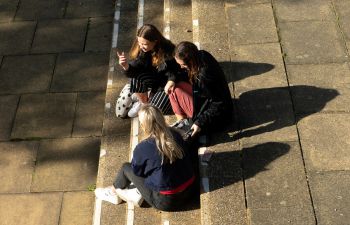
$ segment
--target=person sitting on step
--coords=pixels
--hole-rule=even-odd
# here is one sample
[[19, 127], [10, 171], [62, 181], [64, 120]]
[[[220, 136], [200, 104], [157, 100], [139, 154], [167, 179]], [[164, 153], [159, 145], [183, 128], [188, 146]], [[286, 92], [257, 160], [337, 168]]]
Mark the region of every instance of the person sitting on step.
[[209, 131], [221, 129], [224, 125], [228, 124], [232, 118], [233, 103], [231, 97], [227, 82], [223, 71], [216, 59], [208, 52], [204, 50], [199, 50], [195, 44], [185, 41], [178, 44], [175, 49], [175, 60], [181, 67], [187, 70], [190, 83], [184, 82], [178, 83], [169, 95], [172, 108], [178, 120], [174, 125], [176, 127], [184, 126], [184, 123], [188, 123], [188, 119], [191, 119], [190, 128], [192, 132], [192, 137], [201, 132], [206, 133]]
[[[195, 176], [193, 165], [188, 147], [178, 132], [173, 128], [167, 126], [163, 115], [159, 109], [149, 104], [145, 104], [141, 108], [138, 114], [141, 128], [145, 138], [134, 149], [131, 163], [124, 163], [118, 173], [112, 186], [104, 188], [96, 188], [95, 193], [96, 197], [114, 204], [119, 204], [122, 200], [130, 202], [137, 206], [141, 205], [143, 199], [150, 205], [160, 210], [169, 211], [177, 210], [183, 208], [186, 202], [195, 197], [193, 193], [196, 193]], [[130, 187], [131, 182], [135, 188]]]
[[131, 79], [130, 84], [130, 92], [135, 94], [139, 101], [134, 103], [128, 113], [128, 117], [136, 117], [141, 105], [147, 103], [154, 105], [160, 109], [164, 113], [171, 111], [171, 107], [168, 96], [163, 90], [167, 90], [180, 80], [187, 79], [186, 74], [182, 72], [180, 67], [176, 62], [173, 56], [175, 45], [163, 36], [156, 27], [150, 24], [146, 24], [138, 29], [136, 38], [132, 46], [129, 55], [130, 59], [129, 61], [123, 51], [122, 53], [117, 52], [119, 59], [119, 64], [123, 69], [125, 75]]

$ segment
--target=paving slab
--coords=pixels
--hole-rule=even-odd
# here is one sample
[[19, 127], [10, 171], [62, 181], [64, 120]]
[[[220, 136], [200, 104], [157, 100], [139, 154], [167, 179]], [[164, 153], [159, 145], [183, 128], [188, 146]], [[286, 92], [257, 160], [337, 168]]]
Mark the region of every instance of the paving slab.
[[70, 52], [81, 52], [83, 51], [88, 21], [87, 19], [71, 19], [69, 20], [66, 19], [62, 20], [50, 20], [42, 21], [38, 22], [38, 26], [35, 35], [31, 51], [33, 53], [47, 53]]
[[108, 17], [104, 18], [91, 18], [90, 20], [88, 32], [86, 42], [85, 51], [90, 52], [100, 52], [102, 51], [109, 52], [111, 48], [112, 33], [113, 23], [113, 17]]
[[60, 211], [63, 193], [57, 192], [53, 193], [19, 194], [4, 195], [0, 195], [0, 220], [2, 224], [7, 225], [19, 225], [17, 224], [36, 225], [40, 224], [43, 225], [57, 225], [59, 222]]
[[336, 17], [333, 10], [332, 2], [327, 0], [304, 0], [298, 1], [282, 0], [274, 1], [273, 5], [275, 9], [276, 15], [279, 22], [292, 21], [308, 21], [315, 20], [324, 21], [335, 20]]
[[101, 217], [101, 223], [99, 224], [108, 225], [125, 224], [126, 218], [126, 213], [127, 211], [126, 204], [115, 205], [108, 203], [104, 203], [102, 204]]
[[225, 0], [225, 3], [230, 6], [232, 5], [236, 5], [247, 4], [247, 5], [254, 4], [267, 3], [271, 2], [268, 0]]
[[[96, 187], [104, 187], [112, 185], [118, 171], [121, 167], [123, 162], [129, 162], [130, 141], [130, 125], [129, 128], [129, 135], [117, 135], [105, 136], [101, 138], [101, 149], [99, 162], [97, 182]], [[125, 216], [126, 214], [126, 204], [117, 205], [117, 206], [110, 204], [106, 202], [102, 202], [101, 220], [101, 224], [107, 225], [124, 224], [126, 220]], [[114, 134], [112, 132], [108, 134]]]
[[246, 92], [238, 96], [237, 104], [238, 112], [238, 121], [241, 131], [236, 137], [241, 139], [245, 143], [259, 143], [273, 140], [278, 141], [292, 141], [298, 139], [297, 131], [295, 125], [295, 118], [293, 112], [292, 104], [288, 88], [269, 88], [265, 89], [259, 89]]
[[[350, 111], [350, 93], [348, 88], [350, 84], [350, 71], [347, 63], [342, 64], [333, 64], [311, 65], [287, 65], [288, 76], [291, 87], [291, 91], [296, 113], [318, 112], [333, 111]], [[303, 84], [310, 87], [300, 88]]]
[[144, 2], [144, 11], [143, 24], [145, 24], [149, 23], [154, 25], [155, 26], [162, 32], [164, 28], [164, 1], [162, 0], [150, 0], [152, 1], [147, 0], [145, 1]]
[[31, 189], [32, 192], [55, 191], [87, 190], [96, 184], [96, 179], [98, 163], [98, 158], [100, 147], [100, 138], [67, 138], [63, 139], [44, 140], [40, 142], [40, 146], [38, 152], [37, 160], [33, 182]]
[[330, 225], [337, 224], [348, 224], [350, 220], [349, 207], [350, 204], [349, 187], [350, 174], [349, 171], [338, 171], [336, 172], [316, 173], [312, 173], [309, 178], [310, 182], [310, 187], [311, 191], [318, 224]]
[[38, 0], [21, 0], [19, 7], [16, 14], [15, 20], [32, 20], [51, 19], [55, 19], [62, 18], [64, 14], [65, 10], [66, 1], [62, 0], [52, 0], [48, 1]]
[[0, 4], [0, 8], [2, 9], [0, 13], [0, 22], [8, 22], [12, 21], [16, 13], [17, 7], [19, 0], [2, 0]]
[[[161, 212], [162, 219], [165, 218], [173, 225], [201, 225], [201, 221], [199, 220], [200, 216], [200, 209], [198, 209], [199, 205], [199, 203], [190, 203], [185, 205], [191, 207], [195, 207], [196, 205], [196, 208], [191, 208], [190, 210], [184, 211], [173, 212], [169, 213], [162, 211]], [[191, 206], [194, 204], [196, 204], [195, 206]]]
[[278, 42], [278, 38], [274, 18], [273, 12], [270, 2], [269, 4], [247, 5], [242, 6], [226, 7], [226, 11], [228, 20], [228, 36], [230, 41], [230, 45], [233, 46], [247, 44], [265, 43], [274, 42]]
[[246, 91], [264, 88], [286, 87], [288, 86], [284, 68], [283, 60], [281, 54], [280, 45], [276, 43], [271, 43], [269, 44], [262, 44], [239, 46], [232, 46], [230, 51], [231, 59], [233, 63], [233, 77], [229, 80], [235, 82], [235, 92], [240, 94]]
[[[204, 25], [200, 26], [199, 33], [199, 39], [200, 47], [198, 48], [210, 51], [208, 48], [209, 46], [212, 50], [213, 48], [218, 49], [228, 49], [229, 44], [226, 29], [224, 21], [222, 24], [214, 25]], [[214, 39], [218, 43], [214, 45], [212, 43]]]
[[293, 22], [279, 23], [278, 27], [280, 31], [282, 46], [285, 56], [287, 64], [300, 64], [311, 63], [318, 64], [322, 63], [343, 62], [348, 60], [345, 49], [345, 45], [336, 24], [332, 21], [328, 22], [328, 21], [321, 22], [317, 21], [303, 21], [299, 22]]
[[94, 192], [65, 192], [63, 196], [63, 200], [60, 218], [60, 225], [83, 225], [92, 224], [93, 212]]
[[13, 56], [5, 57], [0, 70], [0, 94], [16, 94], [25, 93], [46, 92], [49, 90], [56, 58], [56, 55], [28, 55], [24, 56]]
[[300, 136], [301, 145], [305, 161], [306, 168], [310, 171], [321, 171], [350, 170], [350, 152], [347, 150], [350, 148], [350, 144], [348, 136], [350, 127], [349, 114], [345, 113], [339, 114], [315, 114], [302, 119], [298, 124], [298, 128]]
[[11, 138], [39, 138], [62, 137], [67, 137], [71, 136], [72, 127], [73, 123], [77, 94], [69, 93], [60, 93], [58, 94], [37, 94], [23, 95], [19, 104], [14, 125], [13, 128]]
[[105, 91], [107, 83], [108, 65], [108, 61], [109, 53], [66, 53], [60, 55], [58, 59], [53, 78], [51, 87], [51, 91], [56, 92], [88, 91]]
[[8, 140], [10, 139], [13, 123], [15, 116], [19, 100], [19, 96], [13, 95], [9, 95], [7, 96], [0, 96], [0, 106], [1, 104], [0, 111], [0, 140]]
[[33, 38], [34, 33], [36, 26], [36, 22], [32, 21], [22, 22], [0, 23], [0, 55], [5, 55], [26, 54], [29, 52]]
[[339, 16], [338, 21], [339, 19], [340, 26], [345, 35], [346, 38], [349, 42], [350, 38], [350, 29], [348, 25], [350, 21], [350, 6], [349, 2], [336, 0], [334, 3], [337, 14]]
[[101, 136], [102, 130], [102, 125], [104, 112], [104, 108], [105, 92], [83, 92], [78, 94], [77, 108], [74, 123], [72, 136], [75, 137], [97, 136]]
[[[161, 211], [158, 210], [152, 207], [148, 207], [136, 208], [135, 206], [134, 213], [134, 224], [140, 225], [157, 224], [161, 224]], [[148, 206], [148, 204], [144, 203], [143, 203], [144, 205], [142, 206]]]
[[104, 0], [82, 0], [78, 1], [74, 0], [69, 0], [67, 8], [65, 17], [68, 18], [89, 17], [90, 17], [113, 16], [114, 10], [114, 2], [116, 1]]
[[120, 22], [119, 25], [118, 34], [117, 47], [118, 51], [123, 51], [128, 54], [131, 47], [136, 38], [137, 20], [137, 11], [133, 11], [131, 12], [121, 12]]
[[[99, 174], [100, 172], [98, 182], [98, 187], [103, 187], [112, 185], [114, 181], [118, 171], [121, 167], [124, 162], [129, 162], [130, 142], [130, 135], [116, 135], [114, 136], [106, 136], [102, 137], [101, 142], [101, 152], [100, 157]], [[130, 128], [129, 131], [130, 133]]]
[[250, 219], [249, 224], [254, 225], [274, 225], [287, 224], [310, 225], [316, 225], [316, 223], [311, 205], [303, 205], [305, 206], [289, 207], [278, 207], [274, 208], [256, 209], [248, 209], [248, 214]]
[[20, 193], [29, 192], [31, 184], [32, 179], [32, 175], [34, 171], [35, 164], [37, 152], [38, 144], [37, 142], [0, 142], [0, 152], [1, 156], [0, 165], [0, 171], [7, 171], [1, 175], [0, 180], [1, 185], [0, 188], [0, 193]]
[[170, 32], [170, 36], [171, 40], [175, 43], [179, 43], [181, 41], [193, 41], [193, 37], [192, 12], [192, 1], [190, 0], [179, 0], [175, 1], [170, 1], [170, 18], [169, 18], [171, 25]]
[[304, 206], [312, 204], [309, 194], [306, 178], [304, 171], [303, 161], [298, 142], [265, 142], [265, 143], [254, 145], [244, 145], [243, 154], [243, 167], [245, 180], [247, 204], [248, 208], [253, 209], [294, 207], [294, 209]]

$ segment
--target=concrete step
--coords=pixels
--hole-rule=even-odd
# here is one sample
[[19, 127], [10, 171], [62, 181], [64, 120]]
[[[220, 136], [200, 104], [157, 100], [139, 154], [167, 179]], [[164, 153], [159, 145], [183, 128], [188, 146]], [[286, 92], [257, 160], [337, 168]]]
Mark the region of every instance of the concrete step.
[[[112, 47], [110, 57], [110, 70], [108, 76], [108, 81], [106, 95], [106, 103], [103, 127], [103, 137], [101, 143], [101, 151], [98, 170], [97, 187], [103, 187], [111, 185], [115, 176], [117, 171], [123, 162], [130, 160], [132, 153], [131, 151], [137, 143], [139, 138], [138, 124], [137, 119], [118, 119], [115, 115], [115, 101], [121, 90], [127, 81], [120, 70], [119, 66], [115, 66], [116, 60], [116, 50], [121, 51], [128, 52], [135, 37], [137, 28], [143, 24], [150, 23], [156, 26], [166, 34], [167, 30], [169, 36], [175, 43], [182, 40], [186, 36], [186, 40], [192, 40], [191, 23], [191, 1], [184, 1], [142, 0], [116, 0], [115, 19]], [[200, 224], [200, 211], [198, 202], [193, 202], [181, 212], [162, 212], [150, 207], [135, 208], [129, 204], [114, 205], [96, 200], [95, 202], [94, 225], [121, 224], [125, 224], [129, 225], [134, 224], [140, 225], [147, 224], [179, 224], [184, 225], [189, 224], [193, 225]], [[176, 120], [171, 116], [167, 118], [170, 122]]]
[[[245, 192], [241, 164], [241, 148], [240, 143], [232, 138], [238, 129], [234, 121], [226, 131], [212, 135], [211, 139], [206, 147], [199, 149], [199, 162], [201, 177], [201, 193], [200, 200], [202, 225], [231, 224], [246, 224]], [[208, 51], [217, 59], [223, 68], [228, 80], [230, 75], [233, 73], [233, 69], [230, 65], [229, 45], [227, 31], [227, 23], [225, 13], [225, 1], [221, 0], [213, 1], [208, 1], [192, 0], [193, 32], [193, 42], [200, 48]], [[232, 98], [234, 98], [234, 88], [233, 83], [229, 83]]]

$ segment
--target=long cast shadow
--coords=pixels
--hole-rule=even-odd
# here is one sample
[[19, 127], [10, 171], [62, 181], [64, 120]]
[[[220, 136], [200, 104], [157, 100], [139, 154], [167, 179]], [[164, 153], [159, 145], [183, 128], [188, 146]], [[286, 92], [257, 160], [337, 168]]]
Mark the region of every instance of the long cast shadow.
[[210, 191], [214, 191], [225, 187], [231, 185], [244, 179], [248, 179], [254, 176], [258, 173], [267, 170], [265, 167], [275, 160], [289, 152], [290, 147], [287, 143], [273, 142], [265, 142], [267, 143], [258, 144], [250, 147], [246, 147], [239, 151], [233, 151], [217, 152], [213, 154], [210, 161], [208, 166], [207, 173], [209, 180], [210, 188], [209, 186]]

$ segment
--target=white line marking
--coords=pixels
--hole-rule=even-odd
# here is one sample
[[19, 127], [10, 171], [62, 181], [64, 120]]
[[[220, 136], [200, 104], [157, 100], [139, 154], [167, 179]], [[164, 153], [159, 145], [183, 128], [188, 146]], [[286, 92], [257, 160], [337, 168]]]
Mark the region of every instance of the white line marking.
[[109, 68], [111, 69], [108, 71], [113, 72], [114, 70], [114, 66]]
[[108, 79], [107, 85], [109, 86], [113, 84], [113, 83], [112, 79]]
[[111, 103], [106, 103], [105, 105], [106, 109], [110, 109], [111, 107]]
[[121, 0], [118, 0], [118, 1], [115, 12], [114, 19], [113, 35], [112, 40], [112, 48], [116, 48], [117, 47], [118, 35], [119, 30], [120, 14], [120, 10]]
[[193, 26], [199, 26], [199, 20], [198, 19], [194, 19], [193, 22]]
[[106, 153], [107, 153], [105, 149], [101, 149], [100, 154], [100, 158], [106, 155]]
[[101, 214], [102, 204], [102, 200], [95, 198], [95, 205], [94, 212], [93, 221], [93, 225], [100, 225]]
[[144, 13], [144, 0], [139, 0], [138, 11], [138, 24], [137, 28], [139, 28], [143, 25]]
[[170, 221], [169, 220], [165, 220], [163, 224], [164, 225], [170, 225]]
[[127, 225], [133, 225], [134, 223], [134, 205], [130, 202], [126, 203], [128, 204], [127, 209]]

